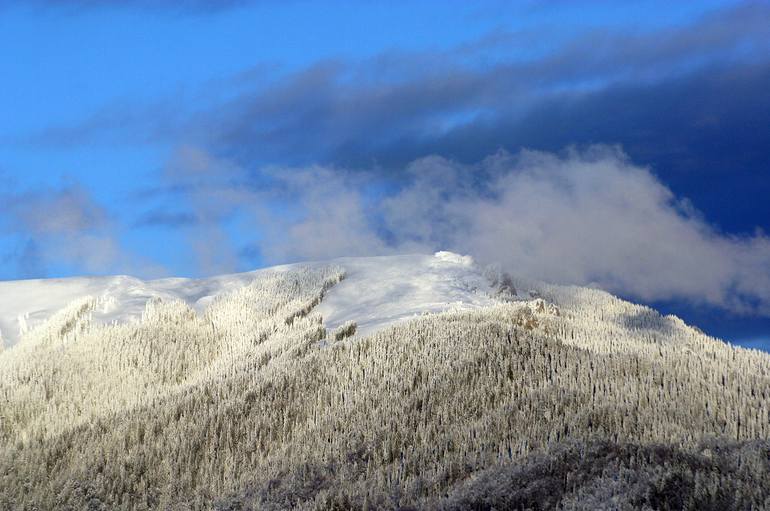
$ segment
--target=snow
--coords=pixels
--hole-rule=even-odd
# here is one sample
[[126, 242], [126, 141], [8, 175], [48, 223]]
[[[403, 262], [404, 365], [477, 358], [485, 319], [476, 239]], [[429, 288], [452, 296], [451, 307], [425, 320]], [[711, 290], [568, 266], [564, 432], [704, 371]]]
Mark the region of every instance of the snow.
[[[457, 309], [474, 309], [494, 304], [489, 283], [471, 257], [447, 252], [438, 252], [434, 255], [407, 255], [359, 258], [342, 258], [324, 262], [302, 263], [310, 266], [333, 264], [343, 267], [347, 273], [345, 280], [331, 288], [318, 308], [328, 329], [336, 328], [350, 319], [358, 324], [357, 335], [365, 335], [378, 329], [420, 314]], [[130, 276], [90, 277], [0, 282], [0, 338], [7, 346], [15, 344], [26, 331], [34, 328], [76, 299], [88, 296], [97, 298], [99, 305], [93, 316], [95, 321], [101, 323], [133, 321], [140, 318], [148, 299], [157, 298], [165, 300], [182, 299], [200, 313], [218, 294], [245, 286], [262, 272], [281, 271], [296, 265], [284, 265], [252, 272], [225, 275], [204, 279], [173, 278], [145, 281]]]
[[366, 335], [379, 329], [424, 313], [430, 313], [456, 309], [474, 309], [497, 303], [490, 295], [490, 285], [482, 275], [480, 268], [474, 264], [472, 258], [447, 252], [439, 252], [434, 255], [412, 255], [338, 259], [333, 262], [346, 269], [347, 275], [345, 279], [330, 290], [316, 310], [321, 314], [327, 328], [336, 328], [350, 320], [357, 322], [357, 335]]
[[148, 300], [158, 298], [165, 300], [182, 299], [200, 312], [214, 296], [222, 292], [248, 284], [258, 272], [251, 272], [203, 279], [174, 278], [146, 281], [127, 276], [89, 277], [11, 281], [0, 282], [0, 339], [7, 345], [14, 345], [25, 332], [38, 326], [55, 313], [77, 299], [88, 296], [97, 298], [99, 305], [92, 318], [97, 322], [103, 323], [131, 321], [139, 319]]

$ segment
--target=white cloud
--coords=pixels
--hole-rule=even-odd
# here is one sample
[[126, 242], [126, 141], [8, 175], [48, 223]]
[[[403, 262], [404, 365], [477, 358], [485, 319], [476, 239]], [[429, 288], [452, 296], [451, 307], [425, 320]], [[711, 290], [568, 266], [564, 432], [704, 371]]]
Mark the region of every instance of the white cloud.
[[299, 170], [273, 170], [270, 175], [281, 183], [281, 194], [263, 193], [262, 203], [290, 198], [289, 206], [298, 208], [287, 215], [282, 207], [281, 214], [269, 214], [263, 209], [263, 226], [269, 234], [268, 240], [261, 247], [263, 256], [272, 261], [281, 261], [301, 259], [324, 259], [339, 256], [357, 256], [392, 252], [396, 249], [388, 246], [373, 227], [372, 217], [377, 211], [366, 206], [368, 202], [362, 188], [366, 185], [354, 176], [348, 176], [324, 167], [313, 167]]
[[443, 249], [470, 254], [483, 263], [500, 263], [513, 273], [554, 282], [596, 286], [644, 301], [678, 299], [719, 306], [736, 312], [770, 314], [770, 239], [761, 233], [746, 238], [717, 232], [686, 199], [677, 198], [650, 170], [633, 164], [618, 147], [595, 146], [582, 150], [567, 150], [561, 155], [527, 150], [514, 155], [500, 151], [475, 165], [464, 165], [436, 156], [419, 159], [407, 166], [404, 174], [383, 187], [382, 175], [317, 166], [302, 168], [276, 168], [248, 171], [190, 148], [180, 153], [190, 170], [180, 172], [178, 164], [168, 178], [189, 188], [190, 203], [203, 221], [192, 241], [203, 260], [217, 238], [216, 249], [233, 254], [235, 239], [220, 234], [222, 218], [239, 216], [266, 263], [321, 259], [333, 257], [433, 251]]
[[[737, 312], [770, 314], [770, 240], [766, 236], [740, 237], [725, 235], [712, 228], [686, 200], [680, 200], [647, 169], [633, 164], [617, 147], [596, 146], [583, 151], [571, 150], [562, 155], [528, 151], [513, 155], [502, 152], [469, 167], [436, 156], [414, 161], [407, 169], [409, 180], [398, 192], [379, 199], [364, 191], [365, 176], [319, 167], [271, 172], [271, 178], [293, 202], [288, 206], [292, 212], [260, 213], [259, 222], [266, 236], [259, 245], [269, 262], [342, 256], [445, 249], [471, 254], [484, 263], [499, 262], [514, 273], [556, 282], [598, 286], [643, 300], [682, 299], [720, 306]], [[263, 203], [268, 192], [257, 193]]]
[[573, 152], [563, 158], [541, 153], [523, 153], [517, 157], [499, 156], [494, 163], [505, 168], [491, 185], [495, 198], [487, 199], [477, 195], [440, 204], [461, 228], [448, 241], [452, 248], [471, 252], [485, 261], [498, 260], [515, 272], [559, 282], [592, 284], [646, 300], [682, 298], [718, 305], [745, 312], [754, 309], [770, 314], [770, 241], [766, 237], [740, 238], [721, 235], [679, 200], [646, 169], [635, 166], [616, 150], [594, 148], [586, 153]]

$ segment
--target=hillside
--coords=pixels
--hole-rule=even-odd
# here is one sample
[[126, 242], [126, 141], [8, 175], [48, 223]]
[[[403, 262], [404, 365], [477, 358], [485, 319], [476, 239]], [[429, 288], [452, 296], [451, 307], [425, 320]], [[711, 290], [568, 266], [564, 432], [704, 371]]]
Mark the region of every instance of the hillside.
[[770, 506], [770, 355], [730, 346], [672, 318], [593, 289], [547, 285], [478, 268], [469, 258], [441, 252], [435, 255], [368, 258], [294, 265], [201, 281], [178, 279], [144, 282], [124, 277], [0, 283], [0, 327], [13, 346], [0, 353], [0, 509], [434, 509], [568, 509], [629, 508], [756, 509]]

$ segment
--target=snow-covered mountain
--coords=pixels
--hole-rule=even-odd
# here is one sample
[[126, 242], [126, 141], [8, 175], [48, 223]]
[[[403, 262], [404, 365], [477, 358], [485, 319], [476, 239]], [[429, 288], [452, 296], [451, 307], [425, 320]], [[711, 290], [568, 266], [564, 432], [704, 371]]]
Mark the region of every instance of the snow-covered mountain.
[[135, 321], [140, 319], [148, 301], [152, 299], [183, 301], [200, 313], [219, 295], [245, 286], [261, 275], [273, 272], [283, 272], [299, 266], [312, 267], [331, 264], [343, 267], [346, 272], [346, 279], [330, 291], [318, 308], [327, 326], [334, 329], [350, 319], [358, 324], [358, 332], [365, 335], [390, 324], [421, 314], [456, 309], [471, 309], [493, 305], [491, 284], [471, 258], [447, 252], [439, 252], [434, 255], [408, 255], [361, 258], [343, 258], [322, 262], [278, 266], [251, 272], [226, 275], [203, 279], [169, 278], [147, 281], [127, 276], [91, 277], [11, 281], [0, 282], [0, 338], [8, 345], [14, 345], [23, 334], [42, 324], [55, 313], [74, 301], [89, 296], [97, 300], [97, 305], [92, 314], [96, 324]]
[[128, 277], [83, 278], [0, 283], [0, 324], [10, 348], [0, 351], [0, 509], [603, 509], [764, 509], [770, 507], [770, 354], [730, 346], [670, 317], [595, 289], [537, 283], [477, 265], [468, 257], [440, 251], [433, 255], [351, 258], [284, 266], [202, 280], [166, 279], [146, 282]]

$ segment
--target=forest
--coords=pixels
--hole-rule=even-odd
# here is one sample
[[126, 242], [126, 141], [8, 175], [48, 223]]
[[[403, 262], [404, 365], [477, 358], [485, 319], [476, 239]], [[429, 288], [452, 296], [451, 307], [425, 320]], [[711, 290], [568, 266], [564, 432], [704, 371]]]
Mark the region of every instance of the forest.
[[499, 279], [505, 291], [495, 306], [478, 310], [424, 315], [360, 337], [353, 321], [328, 332], [314, 308], [346, 275], [338, 265], [262, 273], [252, 284], [219, 297], [200, 315], [180, 301], [150, 301], [140, 322], [99, 326], [90, 320], [99, 299], [87, 297], [70, 305], [0, 355], [0, 509], [182, 510], [313, 509], [758, 509], [770, 507], [770, 355], [735, 347], [706, 335], [676, 319], [594, 289], [542, 285], [526, 299], [512, 298], [509, 291], [530, 286], [509, 277]]

